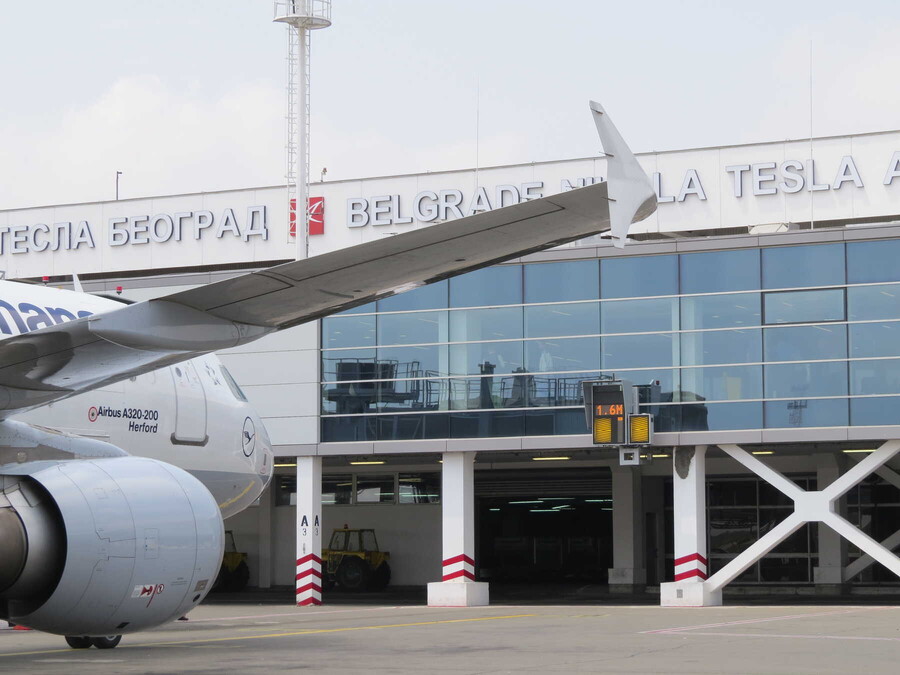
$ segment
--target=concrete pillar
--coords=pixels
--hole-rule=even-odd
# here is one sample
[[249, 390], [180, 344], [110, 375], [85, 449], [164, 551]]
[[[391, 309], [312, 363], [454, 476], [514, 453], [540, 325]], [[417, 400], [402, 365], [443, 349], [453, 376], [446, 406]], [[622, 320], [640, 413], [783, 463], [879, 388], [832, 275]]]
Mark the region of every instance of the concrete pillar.
[[[848, 562], [847, 541], [825, 523], [819, 522], [816, 526], [818, 530], [818, 565], [813, 569], [817, 593], [828, 595], [842, 593], [844, 588], [843, 579], [844, 569]], [[843, 456], [832, 453], [816, 454], [817, 490], [821, 491], [840, 477], [843, 467]], [[835, 512], [844, 517], [846, 516], [846, 498], [842, 497], [835, 504]]]
[[474, 453], [456, 452], [443, 453], [442, 476], [442, 581], [428, 583], [428, 606], [481, 606], [489, 604], [489, 592], [487, 583], [475, 581], [475, 509], [474, 486]]
[[267, 589], [272, 586], [273, 556], [272, 523], [273, 515], [273, 505], [274, 479], [261, 496], [257, 510], [258, 526], [258, 588]]
[[297, 457], [296, 507], [296, 602], [298, 606], [322, 605], [322, 581], [321, 536], [322, 513], [321, 498], [322, 478], [322, 458], [316, 457]]
[[639, 467], [621, 466], [612, 466], [613, 522], [613, 568], [608, 569], [610, 593], [630, 593], [643, 590], [646, 583], [646, 574], [644, 566], [644, 542], [643, 505], [641, 491], [641, 473]]
[[704, 583], [709, 574], [707, 543], [706, 492], [706, 472], [705, 468], [706, 446], [685, 446], [673, 448], [673, 509], [674, 531], [674, 582], [661, 584], [661, 606], [698, 606], [721, 605], [721, 591], [710, 592]]

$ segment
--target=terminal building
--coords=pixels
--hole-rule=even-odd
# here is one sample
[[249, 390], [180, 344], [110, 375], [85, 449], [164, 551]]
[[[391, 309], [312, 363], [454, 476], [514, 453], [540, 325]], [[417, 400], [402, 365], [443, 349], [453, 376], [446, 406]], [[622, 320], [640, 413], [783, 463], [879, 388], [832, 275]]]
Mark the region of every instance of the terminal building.
[[[900, 131], [638, 155], [657, 192], [658, 211], [632, 228], [632, 240], [621, 250], [602, 235], [407, 292], [270, 336], [220, 356], [265, 421], [278, 458], [275, 480], [257, 505], [227, 521], [239, 549], [248, 552], [253, 587], [294, 586], [298, 571], [294, 537], [310, 504], [321, 502], [323, 540], [336, 528], [374, 528], [381, 549], [391, 551], [392, 585], [411, 586], [452, 579], [487, 582], [608, 584], [612, 592], [662, 589], [667, 604], [715, 604], [722, 589], [780, 586], [791, 592], [853, 592], [898, 583], [899, 562], [888, 551], [900, 543], [900, 461], [895, 461], [900, 424]], [[280, 186], [1, 211], [0, 240], [6, 276], [66, 285], [75, 272], [88, 291], [116, 292], [139, 301], [294, 258], [296, 247], [286, 187]], [[314, 255], [604, 180], [606, 159], [599, 157], [466, 170], [318, 183], [311, 185], [309, 251]], [[581, 382], [606, 378], [628, 380], [638, 391], [638, 410], [654, 415], [653, 443], [633, 465], [622, 465], [617, 450], [593, 445], [586, 422]]]

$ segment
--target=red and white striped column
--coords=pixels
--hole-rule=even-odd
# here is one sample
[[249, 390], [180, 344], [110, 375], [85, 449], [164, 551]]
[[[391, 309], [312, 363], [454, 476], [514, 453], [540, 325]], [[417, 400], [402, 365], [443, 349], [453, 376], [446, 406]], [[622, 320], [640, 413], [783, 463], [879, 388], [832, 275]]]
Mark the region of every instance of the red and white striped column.
[[428, 584], [428, 606], [481, 606], [489, 604], [488, 584], [476, 581], [474, 552], [475, 540], [474, 453], [458, 452], [443, 453], [442, 478], [442, 581]]
[[680, 446], [673, 449], [674, 572], [674, 582], [661, 584], [661, 605], [666, 606], [704, 606], [721, 604], [721, 592], [710, 592], [704, 583], [709, 574], [707, 543], [706, 492], [706, 446]]
[[321, 535], [322, 509], [321, 505], [322, 467], [321, 457], [297, 457], [296, 480], [296, 602], [297, 606], [322, 605], [322, 582]]

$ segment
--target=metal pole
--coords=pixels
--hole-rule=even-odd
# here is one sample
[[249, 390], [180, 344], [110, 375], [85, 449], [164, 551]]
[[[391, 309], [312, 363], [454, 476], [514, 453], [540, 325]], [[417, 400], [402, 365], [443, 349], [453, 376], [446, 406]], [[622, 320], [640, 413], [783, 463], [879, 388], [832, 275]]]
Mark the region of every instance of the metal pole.
[[297, 148], [295, 172], [296, 180], [296, 259], [304, 259], [308, 257], [308, 213], [307, 138], [307, 47], [308, 33], [305, 26], [298, 26], [298, 59], [296, 95], [296, 108], [298, 112], [298, 121], [295, 132], [297, 136], [295, 146]]
[[122, 172], [120, 171], [116, 171], [116, 185], [115, 198], [118, 202], [119, 198], [119, 178], [122, 174]]

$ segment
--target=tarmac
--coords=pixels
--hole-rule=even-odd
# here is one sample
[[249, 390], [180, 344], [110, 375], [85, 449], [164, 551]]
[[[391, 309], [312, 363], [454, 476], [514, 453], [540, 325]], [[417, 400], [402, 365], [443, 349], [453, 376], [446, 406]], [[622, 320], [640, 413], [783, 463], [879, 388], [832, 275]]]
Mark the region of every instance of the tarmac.
[[496, 604], [480, 608], [428, 608], [417, 600], [390, 604], [359, 604], [344, 596], [318, 607], [298, 608], [280, 599], [281, 593], [268, 593], [261, 603], [259, 594], [245, 594], [256, 602], [233, 602], [222, 596], [197, 608], [187, 620], [126, 637], [114, 650], [69, 650], [61, 637], [30, 631], [0, 630], [0, 673], [268, 673], [272, 672], [361, 673], [726, 673], [757, 674], [792, 673], [897, 673], [900, 654], [900, 604], [808, 604], [800, 606], [734, 604], [715, 608], [661, 608], [653, 604], [617, 604], [611, 601], [600, 604]]

